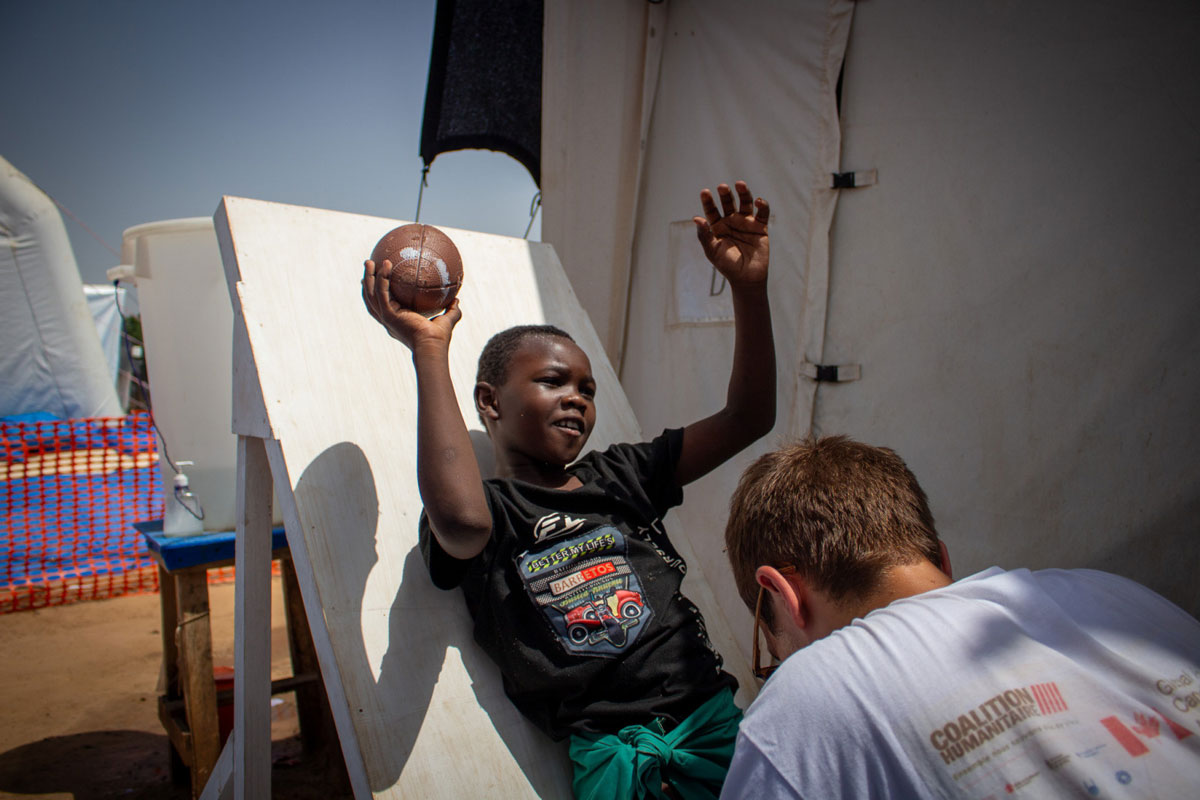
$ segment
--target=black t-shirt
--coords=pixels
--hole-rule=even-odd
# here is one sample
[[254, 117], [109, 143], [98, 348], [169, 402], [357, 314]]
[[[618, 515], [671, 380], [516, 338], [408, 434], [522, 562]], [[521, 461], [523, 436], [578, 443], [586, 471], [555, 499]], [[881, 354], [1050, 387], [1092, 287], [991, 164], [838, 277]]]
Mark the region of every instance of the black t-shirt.
[[492, 539], [479, 556], [467, 561], [451, 558], [437, 544], [422, 513], [419, 544], [435, 585], [445, 589], [461, 586], [474, 622], [475, 640], [500, 667], [507, 695], [523, 714], [556, 740], [575, 732], [614, 732], [629, 724], [647, 724], [659, 717], [669, 729], [724, 687], [737, 688], [735, 679], [721, 669], [722, 659], [711, 645], [699, 610], [678, 591], [687, 566], [665, 535], [661, 517], [683, 497], [673, 478], [682, 440], [682, 430], [669, 430], [650, 443], [614, 445], [603, 452], [588, 453], [568, 468], [584, 485], [572, 491], [551, 490], [514, 480], [490, 480], [483, 482], [493, 521]]

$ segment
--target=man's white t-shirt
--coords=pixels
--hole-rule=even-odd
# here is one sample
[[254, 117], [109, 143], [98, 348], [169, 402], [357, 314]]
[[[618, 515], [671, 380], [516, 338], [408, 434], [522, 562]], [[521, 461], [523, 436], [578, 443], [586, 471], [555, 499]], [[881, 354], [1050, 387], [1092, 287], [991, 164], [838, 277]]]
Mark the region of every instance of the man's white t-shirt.
[[943, 588], [893, 602], [791, 655], [768, 681], [744, 717], [722, 798], [1005, 798], [1009, 797], [1200, 798], [1200, 623], [1164, 598], [1131, 580], [1092, 570], [1005, 571], [995, 567]]

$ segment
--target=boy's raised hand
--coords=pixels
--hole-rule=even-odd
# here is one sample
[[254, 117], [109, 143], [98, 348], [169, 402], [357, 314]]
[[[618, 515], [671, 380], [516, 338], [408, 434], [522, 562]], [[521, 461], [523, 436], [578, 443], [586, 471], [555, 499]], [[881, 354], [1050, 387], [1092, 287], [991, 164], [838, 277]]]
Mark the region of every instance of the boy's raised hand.
[[368, 311], [389, 333], [392, 337], [402, 342], [412, 350], [425, 343], [448, 346], [453, 328], [462, 315], [457, 298], [444, 313], [432, 318], [403, 307], [393, 297], [388, 286], [392, 263], [387, 259], [377, 266], [371, 259], [364, 262], [364, 276], [362, 282], [363, 299]]
[[769, 204], [762, 198], [753, 199], [745, 181], [736, 181], [735, 186], [740, 206], [735, 210], [732, 190], [727, 184], [720, 184], [717, 190], [723, 210], [717, 210], [712, 193], [707, 189], [701, 190], [701, 201], [705, 217], [693, 217], [697, 229], [697, 234], [706, 257], [731, 284], [742, 285], [763, 282], [767, 279], [769, 256], [769, 241], [767, 231], [769, 216]]

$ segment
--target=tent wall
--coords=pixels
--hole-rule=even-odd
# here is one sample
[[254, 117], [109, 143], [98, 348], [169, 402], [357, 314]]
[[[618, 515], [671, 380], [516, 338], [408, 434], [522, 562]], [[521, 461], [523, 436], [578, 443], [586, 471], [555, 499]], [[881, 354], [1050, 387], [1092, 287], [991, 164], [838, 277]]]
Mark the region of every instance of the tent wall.
[[7, 161], [0, 156], [0, 416], [44, 411], [62, 418], [117, 416], [123, 413], [84, 294], [76, 262], [62, 219], [50, 198]]
[[[835, 90], [853, 7], [851, 2], [777, 2], [754, 4], [732, 25], [727, 6], [707, 0], [688, 3], [546, 4], [547, 67], [543, 74], [543, 239], [554, 244], [582, 301], [621, 368], [621, 380], [647, 434], [705, 417], [724, 405], [734, 340], [729, 289], [712, 298], [711, 268], [704, 262], [690, 219], [700, 211], [699, 190], [741, 178], [772, 203], [772, 289], [776, 343], [781, 366], [779, 432], [789, 430], [793, 413], [807, 426], [813, 385], [795, 380], [796, 366], [805, 360], [803, 326], [822, 331], [827, 235], [810, 236], [810, 228], [828, 231], [837, 197], [829, 178], [837, 166], [839, 140]], [[778, 444], [773, 436], [688, 489], [680, 515], [701, 563], [737, 630], [748, 630], [749, 618], [739, 605], [723, 552], [722, 529], [732, 487], [750, 458]], [[555, 52], [565, 63], [548, 66]], [[749, 649], [748, 632], [738, 642]]]
[[843, 103], [843, 167], [878, 167], [879, 185], [843, 193], [834, 225], [826, 361], [862, 363], [862, 381], [819, 390], [815, 425], [820, 432], [844, 432], [897, 448], [925, 484], [960, 575], [991, 565], [1093, 567], [1118, 572], [1148, 584], [1194, 613], [1200, 612], [1200, 587], [1190, 574], [1200, 559], [1200, 472], [1194, 460], [1200, 445], [1200, 281], [1196, 253], [1200, 251], [1200, 37], [1200, 5], [1171, 1], [1150, 6], [1119, 2], [969, 4], [927, 1], [859, 4], [846, 60]]
[[660, 7], [645, 2], [573, 3], [568, 0], [547, 0], [544, 5], [542, 136], [542, 241], [553, 243], [612, 361], [618, 362], [634, 220], [640, 148], [639, 136], [643, 127], [642, 98], [646, 74], [646, 58], [653, 55], [659, 32]]
[[[1200, 545], [1195, 533], [1200, 491], [1189, 455], [1200, 445], [1200, 425], [1191, 407], [1200, 392], [1200, 280], [1196, 278], [1200, 64], [1196, 4], [1171, 1], [1151, 9], [1115, 2], [965, 4], [942, 0], [859, 4], [818, 0], [754, 4], [736, 18], [716, 2], [574, 4], [547, 0], [543, 122], [543, 239], [553, 244], [620, 370], [625, 390], [646, 432], [706, 415], [722, 404], [734, 333], [708, 288], [684, 223], [698, 208], [698, 189], [743, 177], [772, 203], [772, 298], [780, 372], [779, 419], [773, 436], [689, 490], [681, 514], [735, 629], [747, 622], [727, 577], [720, 537], [735, 479], [752, 456], [813, 429], [892, 446], [906, 458], [926, 488], [960, 576], [987, 566], [1090, 566], [1130, 575], [1198, 613], [1200, 590], [1188, 576]], [[856, 382], [820, 385], [800, 375], [805, 363], [862, 365]], [[877, 185], [829, 190], [830, 172], [878, 169]], [[841, 117], [833, 91], [846, 57]]]

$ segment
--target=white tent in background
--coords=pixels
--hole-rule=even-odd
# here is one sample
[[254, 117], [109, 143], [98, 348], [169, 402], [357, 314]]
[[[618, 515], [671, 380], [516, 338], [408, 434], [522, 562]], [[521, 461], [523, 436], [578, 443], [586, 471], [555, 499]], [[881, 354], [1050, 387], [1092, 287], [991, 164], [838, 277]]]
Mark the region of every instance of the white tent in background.
[[123, 414], [84, 292], [74, 255], [58, 210], [42, 191], [7, 161], [0, 156], [0, 416], [44, 411], [62, 418], [114, 416]]
[[[699, 189], [740, 178], [772, 202], [772, 298], [781, 376], [777, 433], [691, 490], [681, 512], [718, 597], [736, 598], [719, 540], [729, 495], [747, 460], [791, 437], [838, 432], [897, 449], [923, 482], [960, 576], [990, 565], [1094, 567], [1129, 575], [1200, 614], [1200, 586], [1190, 575], [1198, 559], [1200, 401], [1200, 224], [1200, 5], [1180, 0], [1147, 6], [1115, 1], [1012, 2], [785, 0], [730, 6], [713, 1], [585, 4], [546, 0], [542, 115], [543, 239], [555, 246], [614, 363], [645, 432], [684, 423], [721, 406], [733, 338], [727, 294], [710, 296], [709, 275], [689, 228]], [[734, 630], [749, 630], [749, 617], [728, 601]], [[816, 381], [817, 365], [837, 366], [840, 382]], [[835, 173], [854, 172], [857, 188], [833, 188]]]
[[96, 328], [108, 372], [114, 384], [118, 386], [122, 347], [122, 317], [135, 316], [139, 313], [136, 295], [124, 287], [102, 284], [86, 284], [82, 287], [88, 308]]

